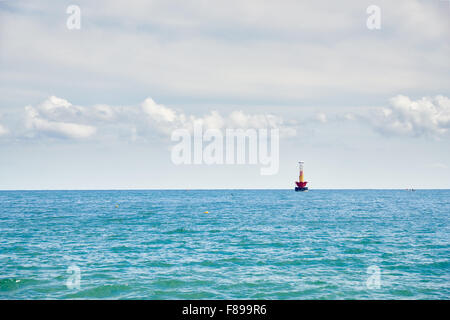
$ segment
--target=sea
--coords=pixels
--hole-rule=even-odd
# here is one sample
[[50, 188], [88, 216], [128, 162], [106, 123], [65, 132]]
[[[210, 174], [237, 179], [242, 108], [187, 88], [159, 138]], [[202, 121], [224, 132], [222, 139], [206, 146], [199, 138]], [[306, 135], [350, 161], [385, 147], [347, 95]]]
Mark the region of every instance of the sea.
[[113, 191], [0, 191], [0, 299], [450, 299], [450, 190], [311, 190], [307, 193], [290, 190], [117, 190]]

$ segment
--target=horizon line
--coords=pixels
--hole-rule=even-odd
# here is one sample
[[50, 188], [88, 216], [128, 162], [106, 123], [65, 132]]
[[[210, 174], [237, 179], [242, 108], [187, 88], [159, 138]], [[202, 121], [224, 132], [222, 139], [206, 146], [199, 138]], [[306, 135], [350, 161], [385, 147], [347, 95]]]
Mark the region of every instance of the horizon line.
[[[224, 191], [231, 190], [235, 191], [256, 190], [295, 190], [292, 188], [208, 188], [185, 188], [171, 189], [167, 188], [163, 189], [155, 188], [126, 188], [104, 189], [101, 188], [97, 189], [0, 189], [0, 192], [17, 191]], [[333, 190], [331, 191], [348, 190], [399, 190], [403, 191], [410, 190], [450, 190], [450, 188], [315, 188], [308, 191], [320, 190], [325, 191]]]

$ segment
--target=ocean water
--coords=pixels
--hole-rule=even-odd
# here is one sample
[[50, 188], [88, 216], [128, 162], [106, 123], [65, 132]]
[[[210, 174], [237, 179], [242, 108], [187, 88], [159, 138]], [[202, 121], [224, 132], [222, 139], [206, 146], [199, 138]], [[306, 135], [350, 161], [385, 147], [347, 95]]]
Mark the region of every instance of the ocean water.
[[0, 299], [450, 299], [450, 190], [420, 190], [413, 192], [398, 190], [312, 190], [307, 193], [296, 193], [290, 190], [225, 190], [181, 191], [0, 191]]

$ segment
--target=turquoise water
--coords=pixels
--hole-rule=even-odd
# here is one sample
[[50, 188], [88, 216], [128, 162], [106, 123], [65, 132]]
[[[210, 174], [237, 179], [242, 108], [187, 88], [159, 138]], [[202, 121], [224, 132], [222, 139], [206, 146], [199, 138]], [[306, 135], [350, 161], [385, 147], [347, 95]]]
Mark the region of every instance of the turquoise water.
[[0, 191], [0, 299], [77, 299], [82, 298], [137, 299], [450, 299], [450, 190], [405, 191], [345, 190], [312, 190], [307, 193], [296, 193], [290, 190], [207, 190], [199, 191]]

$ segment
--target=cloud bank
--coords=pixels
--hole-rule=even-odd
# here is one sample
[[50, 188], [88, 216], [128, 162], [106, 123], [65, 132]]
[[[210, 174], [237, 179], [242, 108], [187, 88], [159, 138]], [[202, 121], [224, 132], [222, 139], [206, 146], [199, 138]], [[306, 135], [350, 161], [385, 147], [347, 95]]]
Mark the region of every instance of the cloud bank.
[[[63, 139], [73, 139], [78, 140], [111, 136], [116, 139], [126, 136], [134, 140], [140, 138], [145, 139], [157, 135], [168, 138], [173, 130], [180, 129], [192, 130], [195, 123], [202, 123], [205, 129], [248, 128], [279, 128], [281, 136], [294, 136], [296, 132], [295, 125], [291, 124], [287, 125], [282, 117], [271, 114], [250, 114], [237, 109], [224, 116], [216, 110], [201, 116], [185, 113], [157, 103], [151, 98], [145, 99], [141, 104], [133, 106], [111, 106], [107, 105], [81, 106], [75, 105], [64, 99], [55, 96], [51, 96], [36, 106], [29, 105], [24, 108], [23, 127], [16, 136], [21, 135], [28, 138], [38, 138], [47, 137]], [[0, 126], [0, 134], [6, 134], [7, 130]]]
[[448, 11], [440, 1], [403, 0], [393, 1], [381, 0], [376, 3], [382, 8], [382, 30], [374, 31], [366, 29], [367, 4], [358, 0], [336, 1], [254, 1], [134, 1], [125, 5], [118, 0], [78, 1], [82, 16], [82, 28], [76, 32], [68, 30], [65, 23], [67, 2], [44, 1], [3, 1], [4, 6], [0, 6], [0, 20], [5, 27], [0, 29], [2, 71], [0, 75], [0, 103], [24, 106], [30, 96], [36, 101], [49, 95], [49, 87], [54, 92], [79, 92], [95, 101], [102, 101], [106, 98], [130, 99], [134, 96], [143, 96], [149, 88], [159, 94], [155, 98], [171, 103], [182, 99], [191, 103], [217, 101], [223, 103], [280, 104], [291, 105], [295, 103], [306, 105], [354, 104], [377, 103], [394, 92], [425, 95], [446, 92], [450, 86], [449, 74], [450, 34]]
[[412, 100], [408, 97], [403, 95], [399, 95], [390, 99], [390, 106], [379, 110], [375, 116], [370, 120], [376, 130], [384, 134], [391, 135], [391, 134], [400, 135], [423, 136], [441, 136], [447, 133], [450, 126], [450, 98], [440, 95], [433, 98], [428, 97], [424, 97], [418, 100]]
[[30, 138], [49, 138], [81, 140], [111, 138], [109, 139], [148, 140], [156, 138], [168, 139], [174, 130], [181, 129], [193, 130], [195, 124], [200, 123], [207, 129], [250, 129], [279, 128], [281, 137], [295, 137], [300, 126], [314, 125], [332, 126], [335, 122], [349, 121], [370, 124], [370, 128], [386, 136], [398, 135], [418, 137], [445, 137], [450, 128], [450, 99], [442, 95], [414, 100], [407, 96], [398, 95], [391, 98], [387, 107], [363, 109], [357, 113], [339, 112], [328, 113], [323, 111], [308, 115], [302, 112], [291, 116], [287, 120], [281, 116], [269, 113], [249, 113], [242, 110], [234, 110], [224, 115], [218, 111], [214, 110], [202, 115], [190, 114], [182, 110], [172, 108], [156, 102], [150, 97], [138, 105], [122, 106], [114, 106], [103, 104], [88, 106], [75, 105], [62, 98], [51, 96], [35, 106], [27, 105], [23, 110], [19, 126], [0, 124], [0, 137]]
[[80, 139], [83, 138], [88, 138], [96, 133], [96, 128], [90, 125], [83, 124], [74, 122], [74, 119], [78, 117], [84, 112], [84, 108], [74, 106], [66, 100], [52, 96], [37, 107], [27, 106], [25, 108], [25, 127], [28, 131], [28, 135], [32, 135], [41, 133], [56, 137]]

